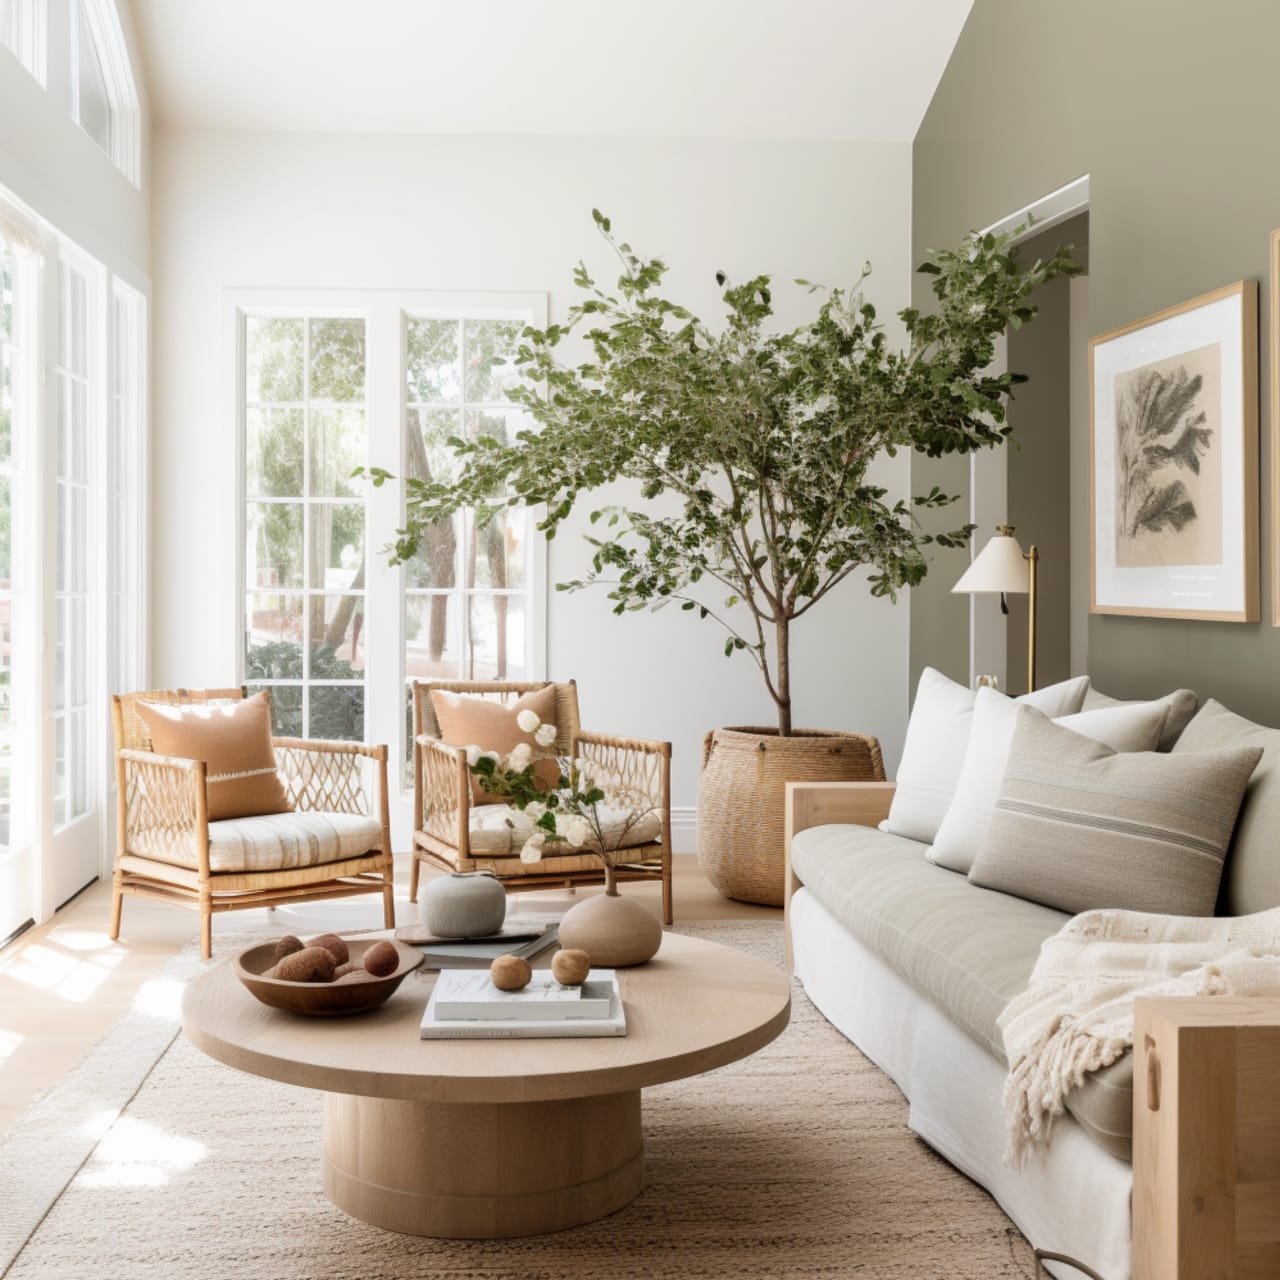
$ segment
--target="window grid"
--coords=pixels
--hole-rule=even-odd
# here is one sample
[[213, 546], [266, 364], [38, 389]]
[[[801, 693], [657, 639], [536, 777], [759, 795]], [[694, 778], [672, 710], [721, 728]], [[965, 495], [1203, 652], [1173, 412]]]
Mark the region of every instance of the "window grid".
[[16, 263], [12, 252], [0, 237], [0, 707], [0, 854], [12, 848], [12, 801], [15, 734], [21, 730], [14, 717], [12, 677], [15, 663], [26, 666], [27, 656], [15, 649], [14, 613], [16, 589], [13, 541], [17, 528], [13, 508], [21, 493], [22, 476], [16, 464], [14, 435], [15, 383], [21, 357], [17, 341], [15, 309]]
[[[253, 516], [263, 508], [300, 508], [301, 524], [300, 584], [262, 582], [254, 541], [246, 536], [246, 683], [253, 689], [265, 688], [272, 691], [274, 729], [279, 736], [364, 737], [364, 678], [318, 675], [314, 669], [318, 658], [329, 650], [315, 633], [327, 622], [330, 600], [337, 611], [352, 600], [351, 641], [346, 664], [356, 664], [359, 645], [368, 643], [361, 633], [366, 593], [363, 585], [363, 557], [367, 554], [362, 496], [358, 491], [343, 495], [316, 494], [317, 415], [327, 413], [357, 414], [367, 424], [366, 399], [338, 399], [313, 396], [314, 324], [328, 320], [356, 321], [354, 317], [312, 314], [288, 317], [248, 317], [245, 328], [258, 319], [296, 320], [302, 323], [302, 399], [267, 399], [244, 396], [246, 416], [290, 411], [301, 413], [301, 482], [298, 493], [285, 495], [246, 492], [246, 532], [251, 533], [258, 527]], [[327, 566], [315, 563], [319, 530], [315, 524], [327, 507], [332, 509], [361, 507], [360, 568], [351, 583], [331, 587], [325, 580]], [[300, 675], [262, 674], [262, 665], [253, 659], [252, 620], [256, 617], [254, 604], [273, 597], [281, 602], [282, 623], [294, 615], [296, 606]], [[351, 694], [335, 699], [315, 699], [313, 690], [359, 690], [350, 722], [341, 714]], [[364, 341], [368, 337], [363, 318], [358, 318]], [[335, 663], [341, 661], [338, 645], [331, 654]]]

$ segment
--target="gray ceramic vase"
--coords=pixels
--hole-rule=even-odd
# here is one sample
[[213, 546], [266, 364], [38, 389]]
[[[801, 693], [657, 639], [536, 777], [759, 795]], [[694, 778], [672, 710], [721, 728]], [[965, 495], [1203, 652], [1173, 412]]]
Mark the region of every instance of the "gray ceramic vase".
[[423, 894], [422, 921], [432, 933], [442, 938], [481, 938], [497, 933], [502, 927], [505, 918], [507, 901], [506, 891], [498, 880], [489, 872], [455, 873], [432, 878], [426, 885]]

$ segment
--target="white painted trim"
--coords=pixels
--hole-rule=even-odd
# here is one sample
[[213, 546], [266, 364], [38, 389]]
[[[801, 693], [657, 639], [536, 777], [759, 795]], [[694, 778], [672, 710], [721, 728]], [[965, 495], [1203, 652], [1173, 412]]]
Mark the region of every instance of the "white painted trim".
[[672, 853], [696, 853], [696, 806], [672, 806], [671, 814], [672, 826]]
[[80, 2], [88, 22], [90, 38], [103, 71], [111, 114], [110, 156], [113, 162], [135, 188], [141, 189], [141, 116], [139, 100], [126, 42], [114, 0], [71, 0], [70, 70], [74, 119], [79, 123], [79, 78]]
[[1030, 219], [1034, 223], [1020, 239], [1039, 233], [1072, 217], [1088, 208], [1090, 201], [1090, 176], [1085, 174], [982, 229], [982, 234], [1012, 232]]

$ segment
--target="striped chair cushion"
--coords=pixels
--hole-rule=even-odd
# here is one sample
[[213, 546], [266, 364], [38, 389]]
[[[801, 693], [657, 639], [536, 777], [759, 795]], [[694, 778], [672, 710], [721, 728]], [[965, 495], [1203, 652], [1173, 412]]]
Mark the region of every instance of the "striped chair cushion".
[[1033, 708], [1020, 706], [1006, 773], [985, 841], [969, 873], [970, 882], [1072, 913], [1107, 907], [1190, 916], [1213, 915], [1225, 858], [1244, 792], [1262, 751], [1252, 746], [1181, 754], [1121, 753], [1054, 723]]
[[[324, 864], [359, 857], [382, 846], [382, 828], [377, 820], [356, 814], [299, 811], [223, 820], [208, 823], [210, 866], [212, 873], [272, 872]], [[132, 839], [130, 851], [142, 856], [196, 869], [195, 849], [182, 848], [143, 831]]]

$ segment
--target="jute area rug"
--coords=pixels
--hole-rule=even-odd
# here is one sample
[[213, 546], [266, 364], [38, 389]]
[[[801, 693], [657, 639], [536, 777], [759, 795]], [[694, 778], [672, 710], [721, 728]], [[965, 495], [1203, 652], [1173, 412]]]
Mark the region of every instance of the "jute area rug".
[[[550, 1280], [700, 1280], [875, 1277], [929, 1280], [1032, 1280], [1034, 1268], [1029, 1248], [987, 1194], [949, 1166], [907, 1130], [907, 1105], [895, 1086], [822, 1018], [796, 986], [792, 1023], [777, 1041], [750, 1058], [709, 1074], [645, 1091], [646, 1187], [634, 1203], [596, 1224], [547, 1236], [492, 1242], [439, 1241], [384, 1232], [347, 1217], [324, 1197], [320, 1183], [322, 1095], [236, 1072], [207, 1058], [175, 1032], [172, 1009], [107, 1037], [76, 1074], [35, 1105], [0, 1150], [0, 1274], [9, 1280]], [[781, 926], [772, 922], [726, 922], [679, 930], [781, 962]], [[172, 987], [198, 966], [181, 956]]]

